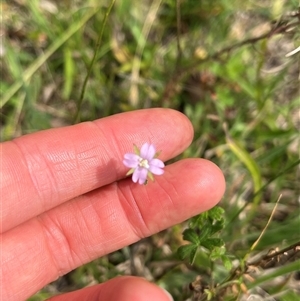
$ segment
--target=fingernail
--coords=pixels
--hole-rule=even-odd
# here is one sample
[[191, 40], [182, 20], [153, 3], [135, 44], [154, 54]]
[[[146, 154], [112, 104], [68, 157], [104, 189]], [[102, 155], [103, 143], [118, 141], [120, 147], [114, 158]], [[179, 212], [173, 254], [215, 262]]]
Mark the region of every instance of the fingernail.
[[170, 301], [174, 301], [173, 297], [172, 296], [168, 291], [163, 288], [162, 288], [165, 293], [168, 297]]

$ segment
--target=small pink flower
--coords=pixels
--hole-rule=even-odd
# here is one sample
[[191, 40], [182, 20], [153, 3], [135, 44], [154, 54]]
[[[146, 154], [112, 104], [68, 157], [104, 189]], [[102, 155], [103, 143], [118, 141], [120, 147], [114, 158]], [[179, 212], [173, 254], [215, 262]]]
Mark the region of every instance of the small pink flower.
[[162, 169], [165, 165], [160, 159], [156, 158], [158, 154], [153, 144], [144, 143], [139, 151], [138, 147], [134, 144], [134, 149], [135, 153], [126, 153], [124, 156], [123, 164], [127, 167], [131, 168], [126, 175], [132, 174], [132, 182], [142, 184], [147, 184], [147, 179], [148, 175], [151, 180], [154, 180], [153, 174], [158, 175], [162, 175], [165, 171]]

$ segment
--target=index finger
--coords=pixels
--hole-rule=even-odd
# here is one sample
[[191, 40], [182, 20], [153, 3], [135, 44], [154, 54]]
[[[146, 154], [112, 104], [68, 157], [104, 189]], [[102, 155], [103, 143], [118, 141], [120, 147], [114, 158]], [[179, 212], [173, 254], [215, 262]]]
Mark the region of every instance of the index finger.
[[182, 114], [176, 111], [168, 109], [149, 109], [119, 114], [94, 121], [58, 129], [52, 129], [24, 136], [2, 144], [1, 149], [2, 172], [1, 176], [2, 188], [1, 195], [2, 199], [1, 222], [3, 232], [68, 200], [99, 187], [106, 185], [124, 177], [127, 169], [122, 163], [124, 153], [131, 151], [133, 143], [139, 146], [145, 142], [151, 142], [162, 152], [160, 156], [161, 160], [167, 160], [181, 153], [191, 142], [193, 135], [193, 129], [188, 119]]

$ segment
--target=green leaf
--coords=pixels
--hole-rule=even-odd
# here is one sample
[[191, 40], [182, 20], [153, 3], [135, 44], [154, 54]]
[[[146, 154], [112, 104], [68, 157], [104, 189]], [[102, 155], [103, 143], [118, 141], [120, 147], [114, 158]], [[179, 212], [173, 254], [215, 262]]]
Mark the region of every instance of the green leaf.
[[228, 271], [232, 269], [232, 263], [230, 259], [225, 255], [222, 255], [221, 257], [222, 263], [223, 261], [224, 266]]
[[192, 244], [189, 244], [182, 246], [178, 248], [178, 254], [181, 259], [182, 260], [188, 257], [189, 257], [189, 260], [190, 264], [193, 264], [197, 250], [197, 245]]
[[254, 189], [255, 196], [253, 201], [252, 214], [256, 209], [261, 199], [261, 195], [260, 190], [262, 186], [262, 178], [261, 171], [258, 165], [254, 159], [248, 151], [241, 145], [236, 141], [230, 137], [228, 132], [226, 132], [226, 140], [227, 144], [231, 150], [244, 165], [245, 165], [249, 172], [251, 176], [253, 181]]
[[211, 235], [212, 235], [218, 232], [224, 228], [225, 224], [225, 220], [221, 220], [223, 221], [219, 221], [212, 225], [211, 228]]
[[223, 219], [224, 219], [224, 218], [223, 214], [224, 216], [225, 211], [224, 209], [218, 206], [216, 206], [214, 207], [208, 211], [208, 213], [211, 219], [217, 220], [219, 221]]
[[213, 294], [210, 290], [206, 289], [204, 289], [204, 292], [207, 296], [207, 300], [211, 300], [213, 298]]
[[221, 258], [221, 256], [225, 254], [226, 250], [224, 246], [220, 247], [215, 247], [212, 251], [210, 255], [210, 259], [213, 261], [217, 260], [217, 259]]
[[216, 238], [207, 238], [207, 239], [201, 242], [201, 245], [211, 251], [216, 247], [220, 247], [224, 245], [224, 243], [222, 239]]
[[289, 290], [291, 291], [288, 291], [281, 296], [280, 300], [283, 301], [293, 301], [298, 299], [299, 297], [299, 296], [296, 292]]
[[192, 229], [186, 229], [183, 233], [183, 239], [191, 242], [197, 245], [199, 245], [200, 241], [199, 237], [196, 232]]
[[208, 217], [208, 212], [205, 212], [201, 214], [192, 218], [191, 219], [189, 225], [189, 227], [194, 228], [199, 227], [197, 228], [201, 228], [206, 221]]
[[199, 235], [199, 239], [201, 242], [204, 241], [207, 237], [211, 235], [211, 225], [207, 223], [201, 230]]
[[216, 206], [215, 207], [197, 216], [193, 217], [190, 221], [189, 226], [192, 228], [200, 228], [202, 232], [204, 230], [202, 229], [208, 225], [209, 224], [210, 225], [214, 223], [216, 221], [222, 222], [222, 226], [224, 223], [224, 214], [225, 212], [223, 208]]

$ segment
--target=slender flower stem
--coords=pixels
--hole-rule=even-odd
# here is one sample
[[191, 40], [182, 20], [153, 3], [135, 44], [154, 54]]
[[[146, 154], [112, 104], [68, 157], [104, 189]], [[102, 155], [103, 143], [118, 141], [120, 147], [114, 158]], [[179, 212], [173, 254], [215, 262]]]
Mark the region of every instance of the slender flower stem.
[[100, 33], [96, 44], [96, 48], [86, 76], [83, 84], [78, 104], [77, 109], [76, 115], [74, 119], [74, 123], [76, 123], [80, 122], [80, 112], [83, 101], [84, 96], [86, 89], [87, 83], [89, 78], [94, 64], [98, 55], [98, 53], [100, 49], [103, 35], [105, 26], [109, 15], [114, 5], [115, 1], [116, 0], [112, 0], [105, 14], [105, 16], [103, 20]]

